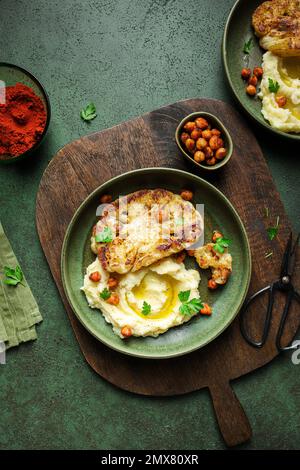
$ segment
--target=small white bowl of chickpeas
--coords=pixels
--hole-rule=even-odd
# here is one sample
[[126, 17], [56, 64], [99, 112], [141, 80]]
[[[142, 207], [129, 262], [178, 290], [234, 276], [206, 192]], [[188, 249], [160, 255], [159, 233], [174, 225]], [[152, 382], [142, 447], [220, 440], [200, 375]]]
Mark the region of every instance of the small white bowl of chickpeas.
[[185, 157], [196, 165], [197, 167], [209, 172], [220, 169], [226, 165], [230, 159], [233, 151], [233, 143], [228, 131], [219, 119], [211, 113], [205, 112], [194, 112], [183, 119], [178, 126], [175, 133], [176, 142], [179, 148]]

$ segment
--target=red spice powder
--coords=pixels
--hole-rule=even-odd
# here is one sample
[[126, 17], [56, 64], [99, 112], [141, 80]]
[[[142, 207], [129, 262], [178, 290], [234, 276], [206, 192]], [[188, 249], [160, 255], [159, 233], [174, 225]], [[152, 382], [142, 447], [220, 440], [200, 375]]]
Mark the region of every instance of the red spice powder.
[[11, 156], [18, 156], [31, 148], [40, 138], [45, 127], [47, 115], [42, 99], [34, 93], [33, 89], [21, 83], [18, 83], [14, 86], [9, 86], [5, 88], [5, 95], [6, 97], [5, 104], [0, 104], [0, 158]]

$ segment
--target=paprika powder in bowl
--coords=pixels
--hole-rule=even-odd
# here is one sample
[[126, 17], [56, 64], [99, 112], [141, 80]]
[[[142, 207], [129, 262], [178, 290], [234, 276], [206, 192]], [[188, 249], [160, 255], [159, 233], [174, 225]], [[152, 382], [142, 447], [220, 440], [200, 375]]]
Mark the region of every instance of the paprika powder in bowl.
[[49, 98], [43, 86], [31, 73], [16, 65], [0, 62], [0, 164], [9, 164], [23, 159], [32, 154], [42, 142], [46, 134], [49, 125], [51, 112]]

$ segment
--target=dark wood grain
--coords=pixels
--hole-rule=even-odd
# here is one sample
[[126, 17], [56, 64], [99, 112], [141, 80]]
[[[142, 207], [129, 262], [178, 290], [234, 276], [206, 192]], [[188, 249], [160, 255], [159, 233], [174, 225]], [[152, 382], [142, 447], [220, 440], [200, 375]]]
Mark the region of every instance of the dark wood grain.
[[[194, 167], [189, 167], [176, 147], [174, 135], [177, 124], [188, 113], [200, 110], [215, 113], [225, 124], [233, 137], [234, 151], [231, 162], [221, 173], [209, 177], [210, 181], [225, 193], [239, 213], [245, 225], [249, 237], [253, 260], [253, 269], [250, 293], [277, 278], [282, 254], [291, 227], [260, 148], [253, 134], [241, 116], [230, 106], [220, 101], [203, 99], [195, 99], [175, 103], [110, 129], [95, 133], [66, 145], [53, 159], [44, 173], [37, 196], [36, 221], [41, 243], [63, 301], [75, 334], [86, 360], [95, 371], [111, 383], [126, 390], [144, 395], [165, 396], [187, 393], [205, 387], [209, 387], [220, 428], [226, 443], [231, 446], [247, 440], [251, 435], [251, 429], [246, 416], [228, 382], [269, 363], [277, 354], [274, 341], [284, 300], [279, 297], [269, 338], [264, 348], [257, 350], [247, 345], [240, 334], [238, 317], [221, 336], [204, 348], [186, 356], [167, 360], [144, 360], [122, 355], [106, 347], [89, 334], [77, 320], [66, 299], [62, 286], [60, 272], [60, 254], [65, 231], [75, 211], [88, 194], [105, 181], [123, 172], [143, 167], [175, 167], [195, 172]], [[272, 244], [273, 257], [265, 259], [265, 254], [270, 244], [265, 230], [269, 223], [263, 215], [266, 205], [271, 215], [280, 216], [281, 226], [279, 236]], [[294, 335], [298, 327], [297, 308], [293, 306], [284, 338], [287, 343]], [[258, 304], [249, 325], [253, 331], [258, 331], [263, 304]], [[299, 275], [295, 281], [299, 283]]]

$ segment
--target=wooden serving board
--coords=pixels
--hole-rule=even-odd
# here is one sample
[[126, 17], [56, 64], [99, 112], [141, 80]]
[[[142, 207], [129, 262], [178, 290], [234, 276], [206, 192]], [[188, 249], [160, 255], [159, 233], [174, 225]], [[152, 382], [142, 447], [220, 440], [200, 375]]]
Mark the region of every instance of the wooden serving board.
[[[145, 360], [126, 356], [109, 349], [90, 335], [78, 321], [67, 301], [62, 286], [60, 271], [61, 248], [66, 229], [75, 211], [83, 200], [97, 187], [112, 177], [127, 171], [139, 168], [160, 166], [184, 169], [196, 173], [195, 169], [187, 164], [176, 146], [174, 134], [179, 121], [189, 113], [202, 110], [213, 113], [224, 122], [233, 138], [234, 152], [230, 163], [217, 175], [210, 176], [210, 181], [226, 194], [237, 210], [245, 225], [249, 238], [253, 260], [253, 271], [249, 294], [278, 278], [281, 259], [291, 227], [261, 151], [253, 134], [244, 120], [233, 108], [224, 102], [206, 99], [193, 99], [175, 103], [109, 129], [86, 136], [63, 147], [53, 159], [43, 175], [37, 197], [36, 219], [40, 240], [81, 350], [90, 366], [105, 379], [122, 389], [144, 395], [167, 396], [187, 393], [205, 387], [209, 388], [220, 429], [228, 447], [247, 441], [251, 436], [251, 426], [237, 398], [230, 385], [231, 381], [268, 363], [276, 356], [275, 337], [283, 305], [283, 297], [278, 300], [269, 339], [263, 349], [254, 349], [245, 342], [240, 333], [238, 317], [223, 334], [207, 346], [186, 356], [167, 360]], [[286, 344], [294, 335], [298, 327], [297, 306], [293, 306], [284, 337]], [[281, 226], [278, 238], [271, 243], [268, 239], [265, 229], [280, 215]], [[263, 311], [263, 304], [258, 304], [249, 323], [253, 331], [257, 331]], [[268, 207], [274, 218], [268, 221], [264, 216], [264, 207]], [[274, 254], [265, 260], [266, 252], [272, 250]], [[299, 285], [300, 269], [295, 281]]]

